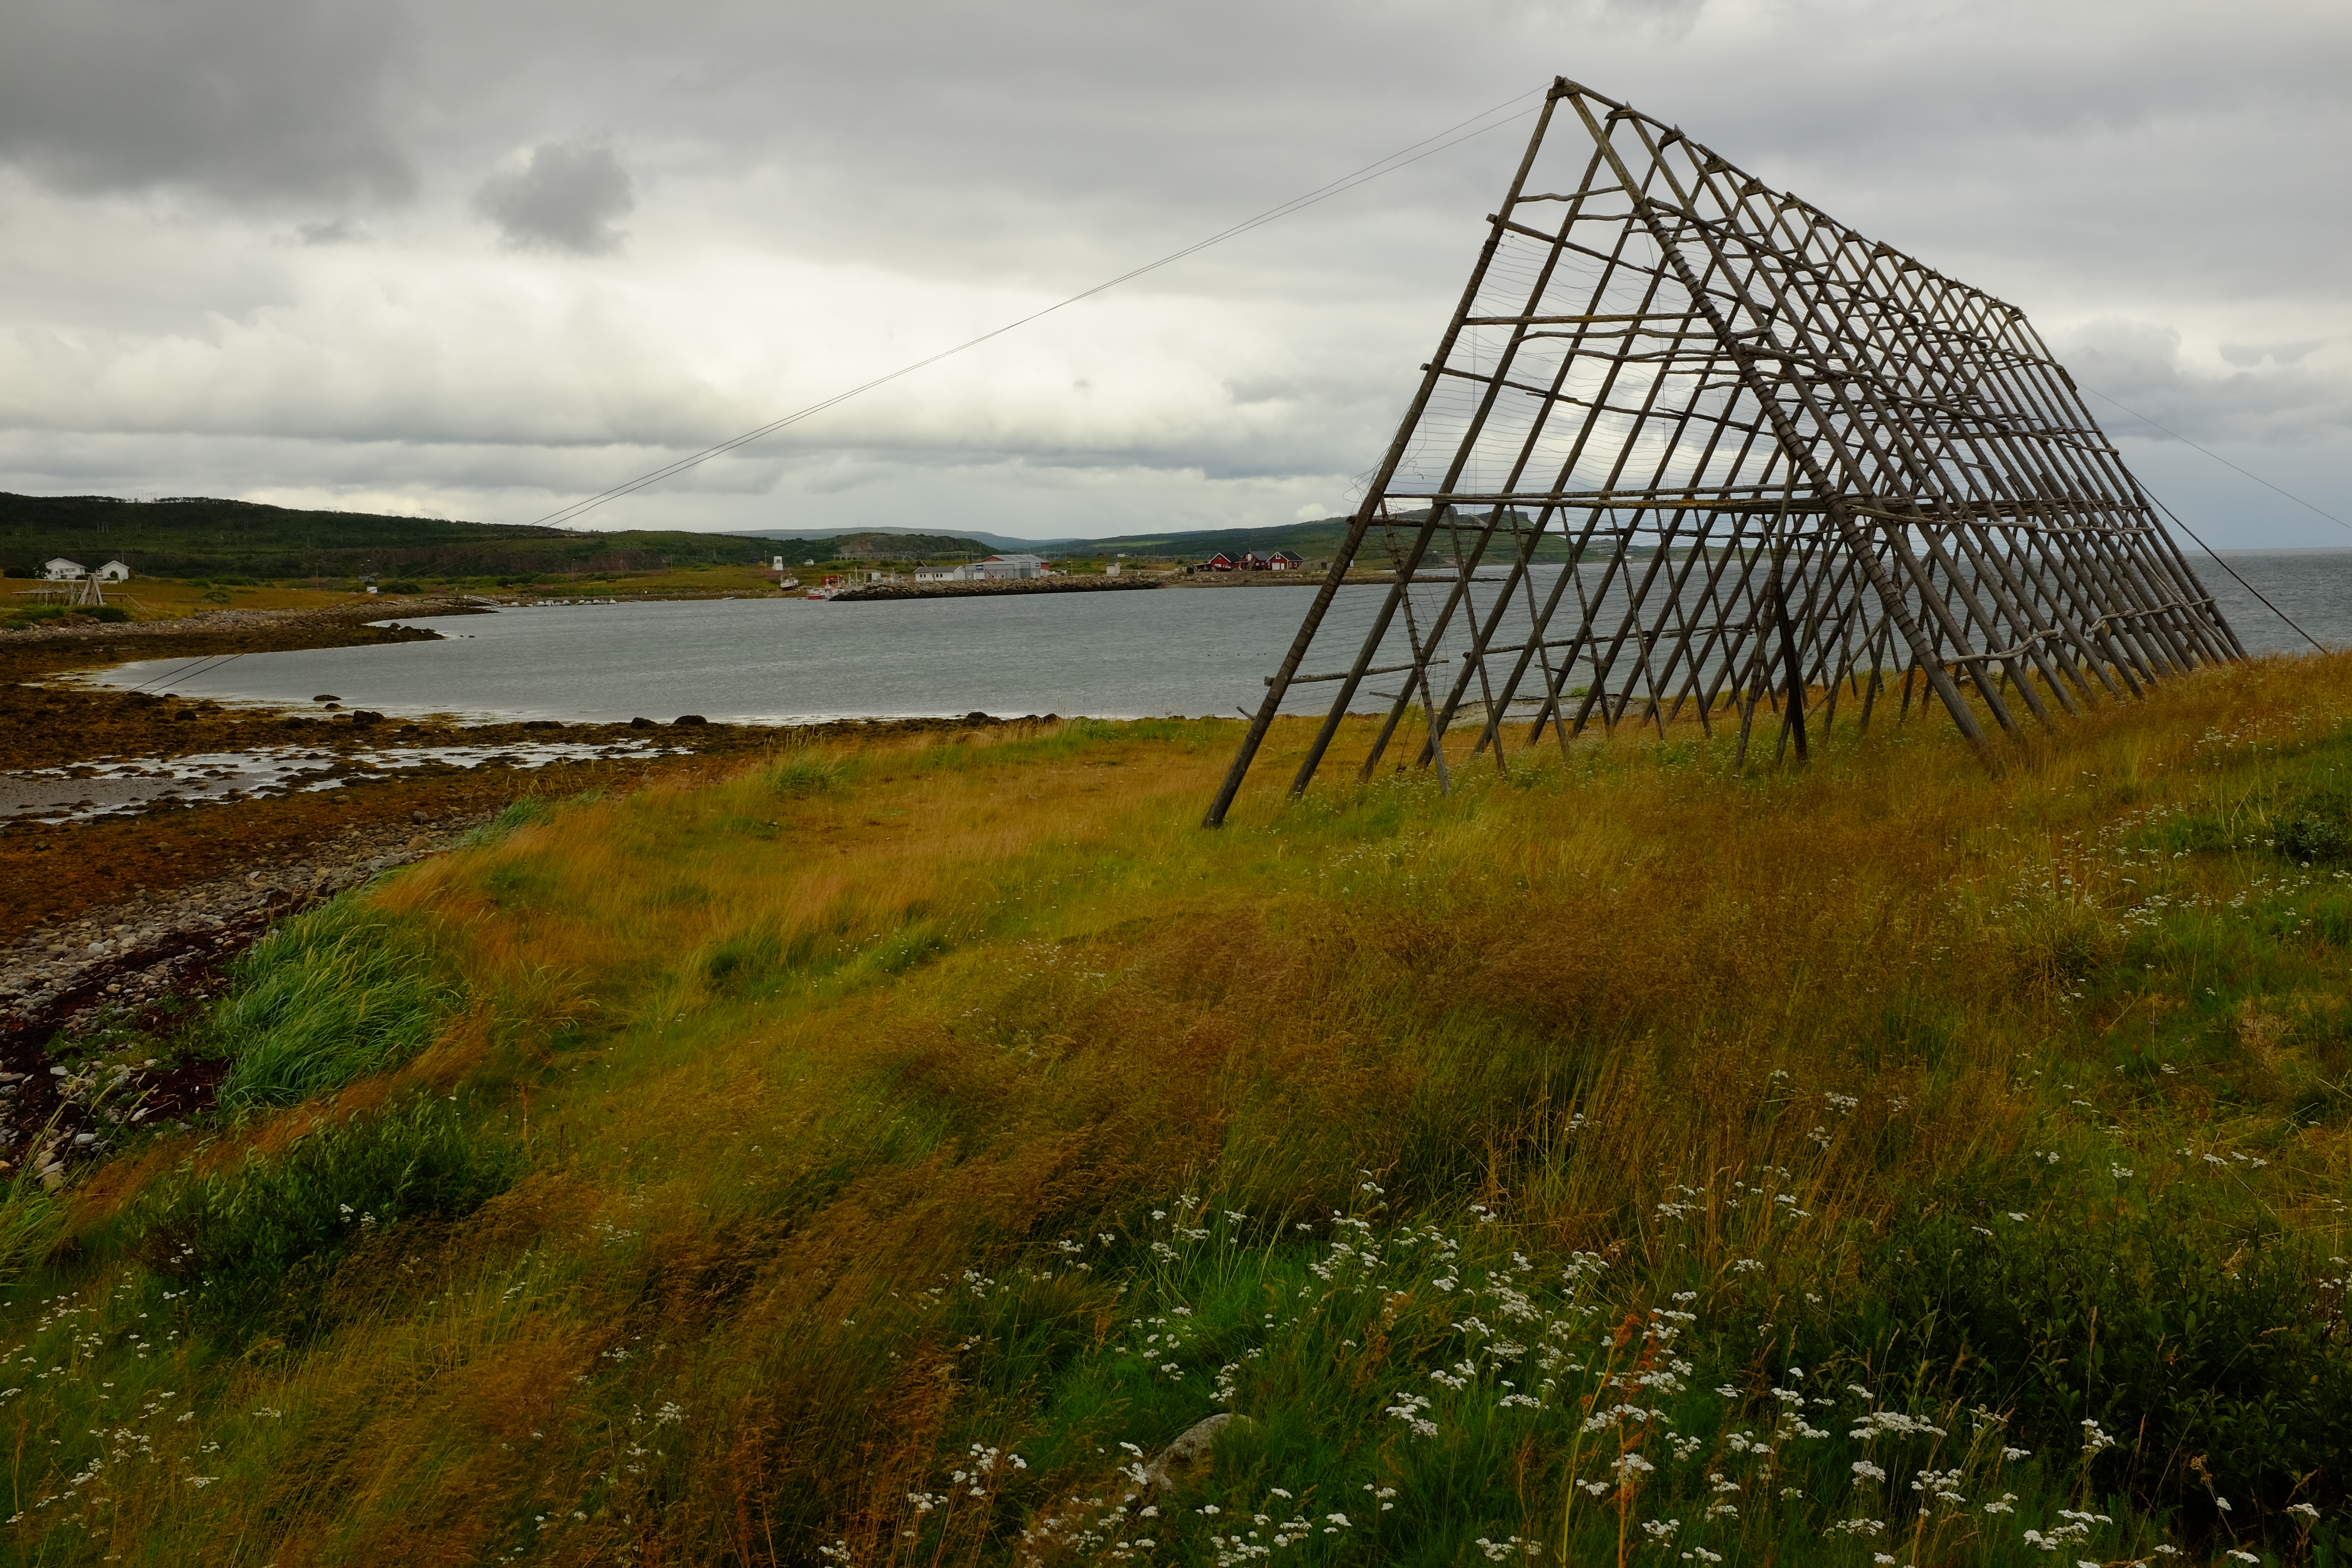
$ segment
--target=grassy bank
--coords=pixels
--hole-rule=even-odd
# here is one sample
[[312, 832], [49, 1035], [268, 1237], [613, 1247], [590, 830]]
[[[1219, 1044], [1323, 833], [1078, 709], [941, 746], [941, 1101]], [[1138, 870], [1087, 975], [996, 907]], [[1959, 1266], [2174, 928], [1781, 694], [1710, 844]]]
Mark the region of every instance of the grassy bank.
[[[2345, 1201], [2352, 1116], [2351, 660], [2214, 671], [2034, 742], [1990, 774], [1942, 728], [1916, 722], [1822, 749], [1807, 771], [1738, 780], [1701, 740], [1585, 746], [1501, 777], [1458, 762], [1453, 796], [1410, 774], [1276, 805], [1286, 729], [1227, 830], [1194, 827], [1238, 731], [1229, 723], [1075, 725], [798, 752], [695, 785], [518, 809], [478, 843], [294, 923], [259, 948], [205, 1039], [236, 1060], [236, 1122], [145, 1137], [59, 1194], [20, 1184], [6, 1200], [9, 1552], [23, 1562], [1576, 1563], [2338, 1562], [2352, 1414]], [[1230, 1412], [1200, 1453], [1152, 1468], [1172, 1438]]]
[[0, 629], [19, 630], [89, 621], [123, 622], [180, 621], [224, 609], [241, 611], [349, 609], [390, 618], [442, 613], [450, 600], [467, 596], [510, 602], [552, 598], [622, 600], [645, 597], [774, 596], [778, 586], [761, 565], [736, 563], [653, 568], [631, 572], [433, 574], [385, 582], [375, 595], [366, 593], [367, 579], [316, 577], [262, 583], [247, 576], [231, 579], [142, 577], [106, 588], [108, 602], [103, 607], [79, 607], [58, 602], [36, 602], [26, 595], [49, 591], [11, 579], [0, 580]]

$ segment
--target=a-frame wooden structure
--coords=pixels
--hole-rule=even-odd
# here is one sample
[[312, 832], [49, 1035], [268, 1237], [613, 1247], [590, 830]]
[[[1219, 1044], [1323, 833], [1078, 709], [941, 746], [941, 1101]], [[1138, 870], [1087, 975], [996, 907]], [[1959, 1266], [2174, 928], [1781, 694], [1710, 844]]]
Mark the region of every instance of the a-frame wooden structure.
[[[1292, 791], [1303, 792], [1368, 679], [1395, 683], [1362, 773], [1369, 777], [1409, 713], [1428, 721], [1418, 760], [1446, 769], [1444, 737], [1504, 763], [1506, 749], [1629, 721], [1737, 726], [1743, 762], [1761, 710], [1778, 755], [1834, 721], [1841, 698], [1858, 722], [1897, 685], [1907, 713], [1916, 680], [1982, 747], [1982, 713], [2005, 731], [2243, 650], [2074, 387], [2021, 312], [1774, 191], [1674, 129], [1562, 79], [1555, 83], [1457, 308], [1207, 818], [1221, 823], [1285, 696], [1323, 682], [1336, 689]], [[1342, 646], [1346, 668], [1301, 673], [1319, 631]], [[1369, 568], [1385, 569], [1385, 588], [1342, 585]]]

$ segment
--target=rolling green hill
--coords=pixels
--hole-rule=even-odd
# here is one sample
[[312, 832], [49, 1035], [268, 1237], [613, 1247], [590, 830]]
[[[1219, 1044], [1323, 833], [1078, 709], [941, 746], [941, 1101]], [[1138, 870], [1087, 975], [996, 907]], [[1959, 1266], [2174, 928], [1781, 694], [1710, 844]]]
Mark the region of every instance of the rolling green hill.
[[252, 502], [196, 498], [143, 502], [104, 497], [30, 497], [0, 492], [0, 566], [15, 578], [37, 575], [41, 562], [59, 554], [91, 566], [120, 557], [142, 575], [289, 578], [393, 573], [465, 576], [505, 573], [644, 570], [690, 564], [744, 564], [766, 559], [756, 542], [722, 535], [667, 531], [581, 532], [541, 527], [281, 508]]
[[[1230, 555], [1286, 550], [1314, 563], [1327, 560], [1340, 547], [1351, 521], [1347, 517], [1332, 517], [1305, 522], [1261, 527], [1027, 541], [982, 532], [952, 542], [980, 554], [994, 550], [1032, 550], [1055, 558], [1127, 556], [1194, 562], [1222, 551]], [[744, 531], [734, 537], [776, 541], [789, 558], [805, 558], [814, 548], [830, 544], [842, 549], [845, 559], [866, 553], [894, 559], [959, 553], [938, 546], [947, 542], [940, 535], [891, 531], [841, 535], [830, 540], [776, 531]], [[1537, 551], [1537, 560], [1564, 561], [1567, 549], [1557, 538], [1547, 538]], [[1376, 531], [1364, 564], [1384, 568], [1387, 554]], [[1400, 514], [1402, 521], [1418, 521], [1425, 512]]]
[[[961, 560], [989, 556], [997, 547], [971, 537], [927, 533], [866, 531], [847, 533], [829, 537], [793, 537], [777, 541], [771, 548], [771, 554], [781, 554], [788, 563], [803, 561], [857, 560], [898, 561]], [[753, 535], [729, 535], [748, 538]]]
[[[0, 566], [10, 577], [37, 577], [42, 562], [59, 554], [91, 567], [118, 557], [142, 575], [176, 577], [247, 576], [279, 579], [394, 574], [445, 577], [650, 571], [685, 566], [761, 564], [779, 554], [794, 566], [805, 561], [960, 560], [1021, 547], [1058, 557], [1129, 556], [1183, 561], [1286, 550], [1319, 563], [1338, 551], [1349, 526], [1344, 516], [1279, 526], [1028, 542], [991, 535], [863, 531], [822, 537], [778, 537], [783, 531], [706, 533], [658, 531], [591, 531], [354, 512], [295, 510], [247, 501], [196, 498], [134, 501], [102, 496], [33, 497], [0, 492]], [[1387, 557], [1377, 534], [1367, 544], [1366, 566], [1385, 566]], [[1564, 560], [1565, 547], [1549, 537], [1537, 552], [1540, 560]]]

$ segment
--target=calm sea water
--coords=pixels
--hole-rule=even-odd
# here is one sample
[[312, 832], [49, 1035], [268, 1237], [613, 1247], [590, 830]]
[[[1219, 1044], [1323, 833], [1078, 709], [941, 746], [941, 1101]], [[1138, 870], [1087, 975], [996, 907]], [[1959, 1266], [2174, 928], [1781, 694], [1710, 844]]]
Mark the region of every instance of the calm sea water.
[[[2291, 550], [2221, 552], [2219, 565], [2205, 556], [2190, 555], [2189, 560], [2250, 652], [2310, 652], [2310, 644], [2248, 590], [2255, 590], [2321, 643], [2333, 649], [2352, 646], [2352, 550]], [[2231, 577], [2231, 569], [2246, 580], [2244, 586]]]
[[[1255, 708], [1310, 600], [1304, 588], [1232, 588], [845, 604], [793, 599], [546, 606], [409, 622], [442, 632], [446, 641], [243, 656], [222, 663], [157, 661], [123, 667], [106, 677], [110, 683], [236, 700], [305, 703], [320, 695], [383, 711], [610, 721], [698, 712], [715, 721], [785, 723], [834, 718], [1052, 713], [1107, 717], [1226, 714]], [[2352, 550], [2230, 552], [2226, 563], [2329, 647], [2352, 645]], [[2251, 651], [2297, 651], [2308, 646], [2213, 562], [2191, 560]], [[1306, 668], [1344, 668], [1383, 590], [1344, 589]], [[1285, 709], [1319, 710], [1329, 687], [1295, 688]], [[1401, 657], [1401, 626], [1380, 663]]]

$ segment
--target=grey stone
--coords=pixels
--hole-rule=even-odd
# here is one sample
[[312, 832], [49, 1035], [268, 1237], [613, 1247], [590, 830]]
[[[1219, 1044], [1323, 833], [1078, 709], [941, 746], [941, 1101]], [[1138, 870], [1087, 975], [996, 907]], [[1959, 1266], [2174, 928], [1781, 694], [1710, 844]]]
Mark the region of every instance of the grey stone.
[[1213, 1460], [1212, 1448], [1217, 1436], [1236, 1424], [1244, 1428], [1253, 1425], [1247, 1417], [1222, 1412], [1202, 1419], [1178, 1436], [1147, 1466], [1142, 1489], [1143, 1494], [1153, 1494], [1206, 1476]]

